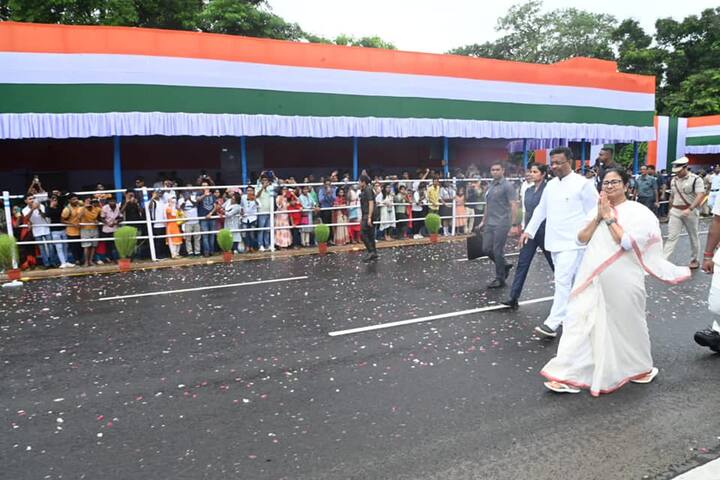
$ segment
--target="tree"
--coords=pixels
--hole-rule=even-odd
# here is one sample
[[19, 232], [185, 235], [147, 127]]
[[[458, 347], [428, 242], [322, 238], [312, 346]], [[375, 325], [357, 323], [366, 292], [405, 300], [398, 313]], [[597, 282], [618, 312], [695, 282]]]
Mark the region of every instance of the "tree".
[[34, 0], [0, 0], [0, 18], [17, 21], [40, 23], [52, 23], [98, 25], [121, 25], [147, 27], [181, 29], [193, 29], [195, 17], [203, 5], [203, 0]]
[[397, 48], [391, 43], [384, 40], [378, 36], [368, 36], [357, 38], [344, 34], [338, 36], [332, 43], [345, 46], [355, 46], [373, 48], [389, 49], [393, 50]]
[[574, 57], [583, 56], [607, 59], [614, 58], [612, 35], [617, 22], [613, 16], [605, 14], [597, 14], [572, 8], [554, 10], [547, 13], [542, 13], [542, 1], [532, 0], [522, 4], [512, 6], [506, 15], [499, 19], [495, 30], [504, 34], [496, 41], [456, 48], [448, 53], [539, 63], [552, 63]]
[[[656, 32], [655, 39], [658, 46], [663, 51], [664, 77], [658, 92], [658, 110], [663, 113], [683, 112], [687, 115], [699, 115], [703, 112], [707, 113], [709, 106], [713, 104], [712, 95], [717, 95], [717, 73], [720, 68], [720, 7], [704, 10], [699, 17], [695, 15], [688, 16], [681, 23], [671, 18], [656, 21]], [[683, 98], [687, 99], [683, 107]]]
[[668, 94], [664, 97], [663, 102], [665, 113], [673, 116], [684, 117], [714, 114], [720, 113], [720, 68], [715, 68], [702, 71], [691, 75], [680, 83], [679, 89]]
[[210, 0], [197, 17], [197, 25], [200, 30], [208, 32], [231, 34], [268, 38], [290, 40], [298, 40], [303, 38], [303, 32], [297, 24], [287, 22], [267, 9], [265, 1]]

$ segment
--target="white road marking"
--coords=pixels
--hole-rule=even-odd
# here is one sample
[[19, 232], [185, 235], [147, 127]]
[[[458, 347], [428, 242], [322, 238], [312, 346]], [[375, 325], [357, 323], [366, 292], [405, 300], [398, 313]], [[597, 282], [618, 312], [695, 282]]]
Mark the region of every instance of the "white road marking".
[[[512, 253], [504, 255], [504, 257], [508, 257], [517, 256], [519, 255], [519, 252], [514, 252], [516, 253]], [[457, 263], [458, 262], [470, 261], [466, 258], [462, 258], [460, 259], [456, 259]], [[480, 260], [487, 259], [490, 257], [484, 256], [483, 257], [479, 257], [473, 260]]]
[[275, 283], [307, 279], [307, 276], [300, 276], [296, 277], [293, 277], [256, 281], [222, 285], [200, 287], [174, 290], [170, 290], [144, 293], [120, 296], [106, 297], [100, 298], [99, 301], [104, 301], [124, 299], [144, 297], [149, 296], [162, 295], [200, 291], [207, 290], [228, 288], [264, 284]]
[[[329, 332], [332, 337], [390, 328], [406, 325], [432, 321], [440, 319], [455, 317], [496, 310], [509, 309], [506, 305], [499, 304], [490, 306], [447, 313], [393, 322], [362, 327], [344, 330]], [[526, 305], [550, 301], [554, 298], [552, 297], [545, 297], [519, 302], [519, 305]]]
[[674, 478], [674, 480], [715, 480], [720, 479], [720, 459], [716, 459], [701, 466], [693, 469]]

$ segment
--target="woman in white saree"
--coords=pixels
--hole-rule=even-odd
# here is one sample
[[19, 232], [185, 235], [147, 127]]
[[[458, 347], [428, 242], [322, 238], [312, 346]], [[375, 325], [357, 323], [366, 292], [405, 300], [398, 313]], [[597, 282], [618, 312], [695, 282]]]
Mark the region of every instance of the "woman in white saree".
[[691, 277], [688, 267], [679, 267], [663, 259], [662, 239], [658, 221], [654, 214], [643, 205], [626, 199], [629, 178], [624, 171], [609, 168], [602, 179], [603, 189], [596, 209], [588, 216], [588, 225], [578, 233], [578, 242], [588, 246], [577, 275], [568, 307], [568, 321], [564, 326], [556, 357], [549, 361], [540, 373], [549, 380], [544, 384], [548, 389], [560, 393], [577, 393], [582, 389], [589, 389], [593, 396], [613, 392], [628, 382], [650, 383], [659, 371], [653, 365], [646, 316], [645, 275], [649, 274], [667, 283], [677, 284]]

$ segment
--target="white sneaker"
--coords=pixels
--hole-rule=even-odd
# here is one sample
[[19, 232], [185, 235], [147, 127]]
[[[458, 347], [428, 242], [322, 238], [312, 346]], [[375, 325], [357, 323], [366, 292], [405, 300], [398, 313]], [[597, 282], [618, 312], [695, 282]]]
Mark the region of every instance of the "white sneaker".
[[73, 263], [65, 263], [65, 268], [72, 268], [77, 266]]
[[97, 260], [95, 263], [98, 265], [102, 265], [105, 263], [101, 260]]
[[58, 268], [61, 269], [67, 268], [67, 264], [63, 263], [61, 264], [60, 264]]
[[265, 250], [264, 246], [260, 246], [259, 249], [260, 252], [264, 252]]
[[413, 237], [413, 239], [421, 239], [425, 238], [423, 236], [419, 234], [415, 234]]

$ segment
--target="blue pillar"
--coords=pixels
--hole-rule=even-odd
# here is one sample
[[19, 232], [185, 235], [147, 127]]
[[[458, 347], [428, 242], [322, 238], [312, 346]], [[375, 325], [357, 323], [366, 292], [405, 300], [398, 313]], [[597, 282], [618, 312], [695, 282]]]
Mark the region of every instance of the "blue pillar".
[[639, 151], [638, 144], [635, 140], [633, 143], [633, 153], [634, 157], [633, 164], [633, 173], [637, 175], [639, 171]]
[[358, 181], [359, 175], [359, 167], [358, 144], [358, 138], [353, 136], [353, 178]]
[[241, 160], [242, 184], [246, 186], [248, 177], [247, 174], [247, 158], [246, 143], [246, 139], [245, 135], [240, 137]]
[[528, 165], [528, 143], [527, 139], [523, 139], [523, 168], [526, 172]]
[[586, 164], [586, 147], [585, 143], [586, 143], [585, 139], [581, 139], [581, 170], [584, 175], [585, 173], [586, 167], [585, 162]]
[[447, 137], [443, 137], [443, 157], [444, 177], [448, 179], [450, 174], [449, 169], [449, 140]]
[[[123, 189], [122, 182], [121, 159], [120, 140], [120, 136], [113, 136], [113, 160], [114, 182], [114, 189]], [[116, 192], [115, 195], [118, 203], [122, 203], [122, 199], [123, 197], [122, 192]]]

